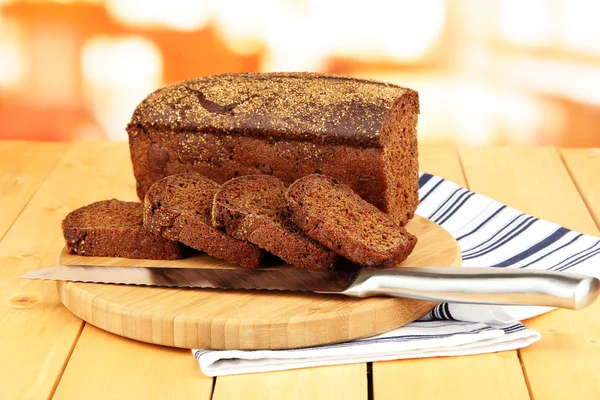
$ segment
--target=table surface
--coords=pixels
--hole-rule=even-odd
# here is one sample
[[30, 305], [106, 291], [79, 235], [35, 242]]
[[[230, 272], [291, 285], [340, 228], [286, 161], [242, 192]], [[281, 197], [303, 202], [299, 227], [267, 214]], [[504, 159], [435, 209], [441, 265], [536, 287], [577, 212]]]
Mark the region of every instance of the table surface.
[[[71, 143], [0, 142], [0, 361], [0, 399], [81, 399], [107, 398], [142, 399], [159, 398], [230, 399], [298, 398], [303, 399], [408, 399], [412, 398], [459, 399], [600, 399], [600, 301], [581, 311], [558, 310], [524, 322], [542, 334], [541, 340], [526, 349], [471, 356], [365, 363], [213, 378], [204, 376], [190, 351], [140, 343], [107, 333], [83, 322], [61, 305], [53, 282], [19, 280], [18, 275], [54, 264], [63, 241], [59, 223], [69, 211], [94, 201], [110, 198], [137, 200], [127, 144], [113, 142]], [[599, 235], [600, 217], [600, 149], [560, 149], [544, 147], [500, 147], [466, 148], [421, 145], [419, 170], [439, 175], [526, 212], [587, 234]]]

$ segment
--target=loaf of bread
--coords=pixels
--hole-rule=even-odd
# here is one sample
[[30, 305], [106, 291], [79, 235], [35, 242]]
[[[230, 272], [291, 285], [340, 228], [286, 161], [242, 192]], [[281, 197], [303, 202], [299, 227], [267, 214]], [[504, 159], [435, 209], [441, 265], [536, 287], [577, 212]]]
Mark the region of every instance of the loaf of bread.
[[286, 199], [291, 211], [291, 218], [307, 235], [326, 247], [359, 265], [371, 267], [395, 267], [408, 257], [417, 243], [417, 238], [395, 223], [385, 214], [353, 192], [347, 185], [341, 184], [334, 179], [316, 173], [296, 180], [287, 190]]
[[221, 184], [233, 177], [256, 174], [272, 175], [289, 184], [301, 177], [314, 173], [322, 173], [347, 184], [360, 196], [391, 216], [395, 222], [403, 225], [414, 215], [418, 202], [417, 118], [419, 111], [418, 94], [414, 90], [386, 83], [313, 73], [265, 73], [261, 74], [228, 74], [188, 80], [155, 91], [139, 104], [135, 110], [127, 129], [138, 196], [143, 199], [152, 184], [165, 176], [186, 172], [200, 173]]
[[138, 259], [177, 259], [185, 257], [186, 248], [182, 244], [153, 234], [145, 229], [143, 225], [143, 204], [112, 199], [93, 203], [74, 210], [67, 215], [62, 222], [62, 230], [69, 252], [84, 256], [118, 257]]

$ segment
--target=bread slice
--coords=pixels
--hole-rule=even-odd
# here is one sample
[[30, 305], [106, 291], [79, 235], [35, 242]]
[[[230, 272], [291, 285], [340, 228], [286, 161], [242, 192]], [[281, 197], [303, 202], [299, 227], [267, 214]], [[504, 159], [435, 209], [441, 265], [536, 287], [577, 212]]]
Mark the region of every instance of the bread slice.
[[118, 257], [140, 259], [178, 259], [184, 257], [185, 247], [181, 244], [153, 234], [145, 229], [143, 225], [143, 204], [114, 199], [96, 202], [77, 209], [69, 213], [62, 222], [63, 233], [68, 249], [71, 253], [88, 256]]
[[227, 233], [237, 238], [251, 242], [277, 256], [289, 264], [301, 269], [316, 271], [328, 271], [334, 269], [338, 256], [304, 234], [290, 219], [285, 197], [286, 186], [282, 181], [275, 177], [267, 175], [250, 175], [232, 179], [222, 185], [214, 197], [212, 218], [213, 226], [225, 229]]
[[393, 222], [391, 218], [353, 192], [347, 185], [339, 183], [334, 179], [318, 174], [312, 174], [299, 179], [288, 188], [286, 199], [291, 211], [291, 219], [308, 235], [323, 245], [353, 262], [365, 266], [376, 267], [392, 267], [397, 265], [411, 253], [417, 242], [417, 238]]
[[212, 256], [223, 259], [246, 268], [258, 268], [263, 261], [264, 253], [260, 248], [246, 241], [235, 239], [224, 232], [212, 226], [211, 215], [213, 198], [220, 185], [202, 175], [193, 173], [187, 173], [168, 176], [156, 182], [146, 194], [144, 202], [144, 224], [147, 229], [168, 239], [178, 241], [190, 247], [207, 253]]

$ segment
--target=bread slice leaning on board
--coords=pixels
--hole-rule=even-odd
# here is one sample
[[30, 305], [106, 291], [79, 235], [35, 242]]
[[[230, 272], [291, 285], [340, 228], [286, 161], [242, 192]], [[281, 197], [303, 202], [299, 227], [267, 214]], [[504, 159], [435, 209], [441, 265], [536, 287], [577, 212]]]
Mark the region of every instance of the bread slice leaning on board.
[[393, 267], [404, 261], [413, 250], [417, 242], [417, 238], [395, 223], [385, 214], [353, 192], [347, 185], [341, 184], [332, 178], [317, 174], [313, 174], [296, 180], [287, 190], [286, 199], [291, 211], [291, 219], [310, 237], [340, 255], [359, 265], [373, 267]]

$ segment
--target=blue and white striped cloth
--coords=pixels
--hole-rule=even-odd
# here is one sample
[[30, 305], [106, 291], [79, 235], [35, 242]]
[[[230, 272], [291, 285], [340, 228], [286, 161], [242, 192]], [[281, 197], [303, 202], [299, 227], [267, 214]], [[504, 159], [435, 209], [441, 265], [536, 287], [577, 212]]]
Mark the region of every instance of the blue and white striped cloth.
[[[373, 337], [337, 344], [289, 350], [231, 351], [192, 350], [205, 376], [216, 376], [280, 370], [327, 365], [440, 356], [449, 356], [485, 353], [522, 348], [540, 339], [540, 334], [518, 321], [552, 310], [545, 307], [471, 305], [443, 303], [436, 307], [427, 315], [419, 320], [393, 331]], [[447, 180], [428, 174], [420, 174], [420, 204], [416, 213], [441, 225], [457, 240], [462, 251], [463, 267], [488, 266], [503, 268], [525, 268], [575, 272], [600, 277], [600, 242], [598, 238], [582, 234], [520, 212], [487, 197], [474, 193]]]

